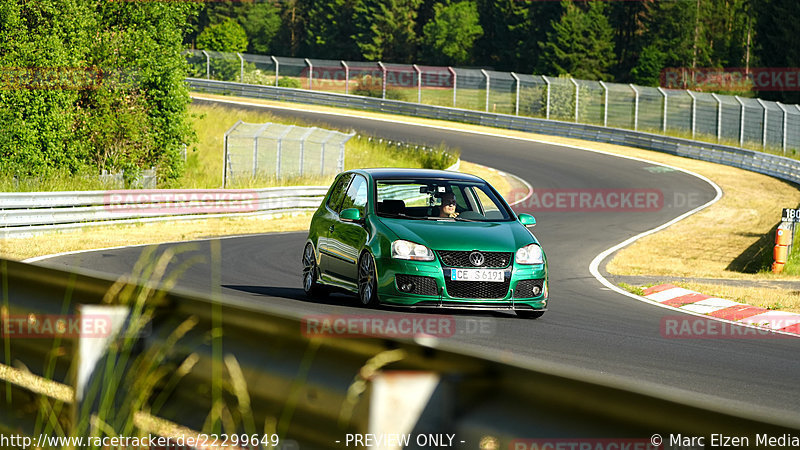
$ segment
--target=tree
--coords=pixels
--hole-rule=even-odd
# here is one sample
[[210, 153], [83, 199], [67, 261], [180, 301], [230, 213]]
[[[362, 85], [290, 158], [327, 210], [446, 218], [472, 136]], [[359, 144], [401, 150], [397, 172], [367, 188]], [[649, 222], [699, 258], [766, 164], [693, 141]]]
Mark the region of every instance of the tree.
[[561, 4], [565, 11], [559, 21], [553, 23], [553, 31], [548, 34], [548, 41], [539, 45], [543, 52], [542, 59], [543, 73], [568, 74], [578, 78], [592, 80], [610, 80], [609, 70], [614, 63], [613, 32], [605, 15], [605, 3], [600, 1], [590, 2], [587, 12], [571, 1], [563, 0]]
[[528, 24], [527, 15], [528, 2], [523, 2], [516, 0], [476, 0], [480, 21], [480, 25], [483, 31], [482, 36], [476, 41], [474, 53], [476, 62], [480, 65], [488, 65], [497, 70], [518, 70], [520, 65], [526, 63], [521, 56], [524, 43], [530, 39], [526, 28]]
[[480, 25], [476, 3], [472, 1], [462, 1], [457, 3], [447, 4], [438, 4], [434, 5], [435, 17], [423, 27], [424, 36], [423, 40], [425, 49], [430, 56], [430, 63], [446, 65], [464, 65], [472, 60], [472, 50], [475, 40], [482, 35], [483, 31]]
[[223, 52], [244, 52], [248, 46], [247, 35], [244, 29], [236, 20], [230, 18], [226, 18], [218, 23], [210, 25], [200, 33], [197, 39], [197, 45], [198, 49], [202, 49]]
[[358, 0], [354, 8], [354, 18], [356, 33], [352, 35], [364, 58], [371, 61], [411, 62], [415, 61], [417, 39], [415, 28], [417, 13], [421, 0]]
[[[798, 32], [798, 18], [800, 18], [800, 3], [792, 0], [764, 0], [756, 12], [757, 23], [755, 29], [757, 43], [755, 52], [760, 62], [764, 67], [781, 68], [793, 68], [800, 67], [800, 36]], [[800, 94], [797, 90], [781, 91], [762, 91], [759, 96], [789, 103], [800, 103]]]
[[357, 59], [361, 58], [361, 51], [352, 36], [355, 25], [354, 9], [356, 0], [335, 0], [321, 1], [309, 0], [307, 8], [307, 22], [304, 32], [304, 53], [311, 57], [320, 57], [327, 58], [334, 54], [336, 59]]

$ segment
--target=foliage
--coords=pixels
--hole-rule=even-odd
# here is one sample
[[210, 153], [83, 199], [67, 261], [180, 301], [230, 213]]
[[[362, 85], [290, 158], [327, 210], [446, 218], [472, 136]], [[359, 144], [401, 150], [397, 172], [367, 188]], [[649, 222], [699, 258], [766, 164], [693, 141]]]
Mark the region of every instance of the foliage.
[[[369, 96], [369, 97], [382, 98], [383, 96], [383, 80], [379, 77], [374, 77], [371, 75], [362, 75], [354, 79], [356, 80], [353, 88], [349, 91], [352, 95]], [[402, 99], [402, 95], [394, 89], [386, 88], [386, 99], [398, 100]]]
[[661, 72], [666, 58], [666, 55], [653, 44], [644, 48], [641, 52], [638, 62], [635, 67], [631, 70], [631, 74], [633, 82], [640, 85], [651, 86], [659, 86]]
[[228, 18], [218, 23], [210, 25], [197, 37], [197, 48], [221, 52], [243, 52], [248, 48], [247, 34], [244, 29], [238, 22], [233, 19]]
[[479, 23], [477, 4], [472, 1], [462, 1], [451, 4], [434, 4], [435, 17], [423, 27], [424, 35], [423, 39], [424, 47], [431, 56], [429, 60], [435, 63], [445, 65], [462, 65], [470, 62], [472, 48], [476, 39], [482, 35], [483, 31]]
[[352, 36], [356, 41], [363, 58], [372, 61], [412, 62], [416, 53], [417, 36], [415, 32], [415, 25], [417, 14], [417, 9], [422, 0], [358, 0], [354, 7], [355, 21], [354, 25], [356, 32]]

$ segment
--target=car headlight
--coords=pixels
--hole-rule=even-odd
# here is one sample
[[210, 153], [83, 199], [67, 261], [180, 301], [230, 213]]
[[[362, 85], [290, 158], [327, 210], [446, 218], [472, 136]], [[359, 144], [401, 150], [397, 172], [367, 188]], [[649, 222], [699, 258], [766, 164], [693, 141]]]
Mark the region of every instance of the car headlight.
[[422, 261], [431, 261], [435, 259], [433, 253], [427, 246], [404, 240], [397, 240], [391, 243], [391, 254], [392, 258]]
[[516, 253], [515, 259], [518, 264], [544, 264], [544, 257], [543, 252], [541, 248], [538, 244], [531, 244], [519, 249]]

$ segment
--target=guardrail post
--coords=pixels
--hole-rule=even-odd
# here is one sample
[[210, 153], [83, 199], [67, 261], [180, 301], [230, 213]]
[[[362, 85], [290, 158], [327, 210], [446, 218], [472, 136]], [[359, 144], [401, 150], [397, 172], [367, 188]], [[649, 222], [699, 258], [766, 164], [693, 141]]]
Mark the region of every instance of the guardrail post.
[[734, 96], [734, 97], [740, 105], [740, 119], [739, 140], [739, 144], [741, 148], [743, 145], [744, 134], [745, 114], [745, 106], [743, 101], [738, 96]]
[[345, 71], [345, 95], [349, 95], [349, 67], [345, 61], [341, 59], [340, 64], [344, 67]]
[[711, 93], [712, 97], [717, 101], [717, 121], [716, 126], [717, 136], [717, 140], [718, 144], [721, 140], [722, 124], [722, 102], [720, 98], [715, 93]]
[[274, 63], [276, 68], [275, 71], [275, 84], [276, 88], [278, 86], [279, 72], [279, 63], [278, 59], [274, 56], [270, 56], [270, 57]]
[[313, 66], [309, 59], [305, 57], [304, 61], [307, 65], [309, 70], [308, 84], [308, 88], [309, 90], [313, 90]]
[[511, 76], [515, 79], [516, 88], [515, 101], [515, 115], [519, 116], [519, 112], [520, 90], [520, 80], [518, 76], [513, 72], [510, 72]]
[[667, 123], [668, 101], [668, 95], [664, 89], [658, 86], [657, 90], [662, 94], [663, 98], [663, 102], [662, 125], [662, 132], [666, 134], [667, 127]]
[[244, 84], [244, 60], [242, 56], [239, 52], [236, 52], [236, 54], [240, 60], [240, 82]]
[[484, 76], [486, 80], [486, 84], [485, 105], [485, 111], [489, 113], [490, 91], [490, 77], [486, 70], [482, 69], [480, 71]]
[[759, 99], [756, 99], [763, 108], [763, 115], [762, 138], [762, 149], [766, 149], [767, 133], [767, 128], [768, 112], [767, 107], [763, 100]]
[[549, 80], [546, 76], [542, 75], [542, 78], [545, 82], [547, 87], [546, 88], [546, 113], [545, 118], [549, 120], [550, 110], [551, 86], [551, 82]]
[[302, 177], [304, 170], [304, 145], [306, 140], [311, 133], [317, 129], [316, 127], [310, 127], [300, 138], [300, 142], [299, 167], [300, 174]]
[[690, 90], [686, 90], [687, 93], [692, 99], [691, 116], [692, 114], [691, 125], [692, 139], [696, 138], [695, 137], [696, 123], [696, 97]]
[[202, 50], [202, 53], [205, 55], [206, 59], [206, 78], [209, 79], [210, 79], [210, 56], [207, 52], [206, 50]]
[[422, 104], [421, 103], [421, 95], [422, 81], [421, 83], [422, 72], [416, 64], [413, 64], [412, 66], [417, 74], [417, 79], [418, 99], [418, 103]]
[[638, 131], [638, 121], [639, 99], [639, 92], [633, 84], [629, 84], [629, 85], [635, 94], [634, 103], [634, 131]]
[[602, 81], [599, 81], [600, 85], [603, 87], [604, 91], [604, 109], [603, 126], [605, 127], [607, 126], [608, 116], [608, 88], [606, 84]]
[[449, 66], [448, 65], [448, 70], [451, 74], [453, 78], [453, 106], [455, 109], [457, 102], [457, 74], [453, 68]]
[[788, 118], [787, 116], [788, 112], [784, 106], [784, 105], [777, 101], [776, 104], [782, 111], [782, 151], [784, 155], [786, 153], [787, 137], [787, 130]]
[[573, 79], [575, 78], [570, 77], [570, 81], [574, 84], [575, 88], [575, 100], [574, 104], [575, 108], [575, 120], [574, 118], [575, 123], [579, 123], [579, 85], [576, 80]]
[[378, 63], [377, 63], [380, 68], [382, 72], [382, 99], [386, 99], [387, 76], [387, 69], [383, 63], [379, 61]]

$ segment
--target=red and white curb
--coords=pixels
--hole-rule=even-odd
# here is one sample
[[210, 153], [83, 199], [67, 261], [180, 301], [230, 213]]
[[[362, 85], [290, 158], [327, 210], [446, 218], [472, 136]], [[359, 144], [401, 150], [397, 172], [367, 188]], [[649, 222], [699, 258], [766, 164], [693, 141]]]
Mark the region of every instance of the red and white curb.
[[800, 335], [800, 314], [779, 311], [775, 311], [740, 303], [725, 299], [713, 297], [669, 284], [665, 284], [646, 288], [643, 293], [644, 297], [663, 305], [716, 318], [781, 332]]

